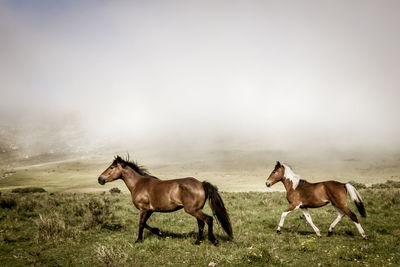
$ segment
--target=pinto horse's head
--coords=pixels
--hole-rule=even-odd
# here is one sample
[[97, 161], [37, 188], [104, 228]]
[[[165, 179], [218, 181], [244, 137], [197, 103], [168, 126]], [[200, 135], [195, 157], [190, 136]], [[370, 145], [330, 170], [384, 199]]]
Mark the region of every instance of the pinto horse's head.
[[122, 178], [122, 170], [125, 164], [125, 161], [119, 156], [117, 156], [109, 167], [99, 176], [98, 180], [99, 184], [104, 185], [105, 183], [114, 181], [114, 180]]
[[266, 186], [269, 187], [278, 182], [281, 181], [284, 176], [285, 170], [284, 166], [278, 161], [277, 162], [274, 168], [274, 169], [269, 176], [266, 182]]

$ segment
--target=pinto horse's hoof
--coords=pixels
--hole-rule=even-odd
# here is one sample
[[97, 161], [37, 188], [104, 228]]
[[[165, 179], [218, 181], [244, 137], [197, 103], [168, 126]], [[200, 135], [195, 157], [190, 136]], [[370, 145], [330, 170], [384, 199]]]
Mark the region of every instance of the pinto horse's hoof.
[[333, 232], [332, 231], [328, 231], [328, 236], [327, 234], [328, 237], [333, 235]]
[[282, 232], [279, 230], [277, 230], [276, 233], [279, 234]]

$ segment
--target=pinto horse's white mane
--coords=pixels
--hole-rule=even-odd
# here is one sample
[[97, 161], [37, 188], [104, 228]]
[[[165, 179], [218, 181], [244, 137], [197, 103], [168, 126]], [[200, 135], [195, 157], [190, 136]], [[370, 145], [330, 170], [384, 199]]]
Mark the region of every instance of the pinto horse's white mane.
[[283, 165], [285, 170], [284, 175], [285, 178], [289, 179], [292, 183], [292, 188], [295, 189], [296, 189], [300, 181], [300, 175], [295, 174], [289, 166], [285, 164], [281, 164]]

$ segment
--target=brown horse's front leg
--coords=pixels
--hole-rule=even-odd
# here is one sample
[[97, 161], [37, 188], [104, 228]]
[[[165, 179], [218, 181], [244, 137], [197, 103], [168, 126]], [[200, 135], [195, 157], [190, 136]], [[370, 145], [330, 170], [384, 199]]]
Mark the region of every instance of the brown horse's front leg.
[[140, 213], [139, 229], [138, 238], [137, 237], [136, 243], [142, 242], [143, 238], [143, 230], [146, 226], [146, 223], [149, 217], [151, 216], [152, 212], [152, 211], [145, 210], [141, 210]]
[[163, 237], [163, 235], [161, 231], [159, 230], [161, 229], [150, 227], [150, 226], [146, 224], [145, 227], [147, 229], [154, 234], [160, 237]]

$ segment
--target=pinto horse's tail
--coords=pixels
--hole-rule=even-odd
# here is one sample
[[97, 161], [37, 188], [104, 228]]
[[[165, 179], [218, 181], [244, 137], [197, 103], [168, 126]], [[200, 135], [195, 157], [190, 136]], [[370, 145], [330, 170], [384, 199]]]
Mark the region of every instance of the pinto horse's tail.
[[230, 220], [229, 215], [225, 207], [222, 199], [218, 192], [218, 188], [208, 182], [204, 181], [202, 184], [206, 194], [206, 199], [208, 199], [211, 208], [213, 213], [217, 218], [225, 232], [227, 233], [230, 238], [233, 238], [232, 228]]
[[359, 212], [362, 217], [366, 217], [366, 212], [360, 195], [356, 189], [355, 187], [348, 183], [344, 185], [345, 186], [349, 194], [351, 199], [355, 204]]

